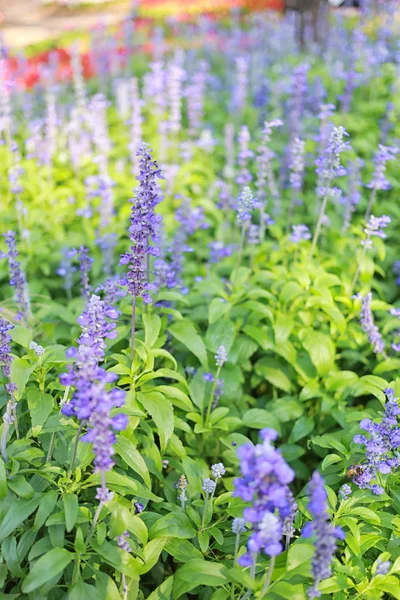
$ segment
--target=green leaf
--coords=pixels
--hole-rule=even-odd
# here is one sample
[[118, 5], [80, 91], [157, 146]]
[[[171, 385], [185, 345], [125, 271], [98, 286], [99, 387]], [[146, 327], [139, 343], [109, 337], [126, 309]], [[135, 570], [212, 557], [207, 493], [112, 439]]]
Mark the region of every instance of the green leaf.
[[193, 538], [196, 534], [187, 516], [183, 511], [178, 510], [162, 517], [155, 522], [150, 529], [149, 536], [152, 539], [164, 537], [172, 537], [180, 539], [188, 539]]
[[66, 531], [69, 532], [74, 528], [77, 519], [79, 506], [78, 497], [74, 494], [63, 493], [63, 499], [65, 518]]
[[161, 385], [156, 387], [154, 391], [158, 391], [169, 397], [174, 405], [183, 410], [193, 410], [193, 405], [190, 399], [187, 394], [175, 386], [165, 385]]
[[328, 454], [324, 459], [321, 464], [321, 469], [325, 471], [328, 467], [341, 461], [342, 459], [343, 458], [336, 454]]
[[280, 430], [280, 424], [277, 418], [271, 413], [264, 409], [255, 408], [247, 411], [243, 414], [242, 421], [245, 426], [256, 429], [269, 428], [275, 429], [279, 434]]
[[145, 313], [142, 314], [142, 318], [145, 330], [145, 344], [151, 348], [155, 343], [159, 337], [161, 326], [161, 320], [159, 316], [155, 314], [151, 315]]
[[175, 338], [189, 349], [200, 361], [204, 368], [208, 369], [208, 361], [206, 348], [202, 339], [191, 321], [183, 320], [175, 323], [169, 327], [169, 331]]
[[174, 590], [174, 599], [178, 598], [183, 594], [192, 590], [198, 586], [212, 587], [225, 585], [228, 581], [227, 572], [226, 567], [215, 562], [195, 559], [188, 562], [184, 565], [175, 573]]
[[326, 376], [333, 370], [335, 355], [335, 347], [330, 337], [324, 333], [307, 328], [300, 331], [299, 336], [303, 346], [310, 356], [311, 360], [318, 372], [322, 376]]
[[7, 477], [4, 460], [0, 460], [0, 499], [5, 498], [7, 495]]
[[14, 531], [27, 518], [36, 510], [41, 500], [41, 494], [31, 499], [26, 499], [20, 498], [13, 502], [0, 525], [0, 543]]
[[185, 563], [189, 560], [196, 559], [202, 559], [202, 555], [200, 551], [190, 542], [186, 540], [182, 539], [172, 538], [168, 538], [164, 548], [166, 552], [175, 558], [179, 562]]
[[[111, 471], [106, 474], [106, 481], [109, 488], [123, 494], [125, 494], [127, 490], [140, 498], [152, 500], [154, 502], [161, 502], [163, 499], [149, 491], [144, 485], [132, 478], [113, 471]], [[98, 473], [90, 476], [85, 483], [84, 487], [97, 486], [101, 483], [100, 474]]]
[[164, 395], [158, 392], [138, 393], [138, 399], [152, 418], [157, 427], [159, 437], [162, 451], [165, 451], [168, 442], [172, 435], [174, 427], [174, 421], [173, 406], [171, 402], [166, 399]]
[[33, 528], [36, 532], [42, 526], [53, 511], [57, 501], [58, 495], [58, 491], [52, 490], [45, 494], [43, 498], [41, 499], [39, 508], [36, 514]]
[[15, 357], [12, 362], [11, 367], [11, 380], [17, 387], [17, 391], [16, 395], [17, 399], [21, 398], [24, 390], [31, 374], [34, 369], [34, 365], [31, 365], [29, 362], [18, 357]]
[[275, 387], [284, 391], [289, 392], [292, 387], [292, 383], [286, 372], [286, 368], [276, 359], [265, 357], [258, 361], [255, 366], [255, 370], [257, 374], [264, 377]]
[[32, 335], [32, 331], [28, 328], [24, 326], [20, 325], [16, 325], [9, 333], [13, 341], [28, 349], [31, 342], [33, 338]]
[[231, 309], [231, 305], [225, 300], [221, 298], [214, 298], [211, 302], [209, 306], [208, 319], [210, 324], [214, 323], [221, 317], [227, 313]]
[[294, 443], [303, 438], [313, 431], [315, 425], [314, 418], [304, 415], [295, 423], [289, 437], [288, 443]]
[[147, 543], [143, 550], [143, 554], [144, 564], [140, 569], [140, 573], [144, 574], [148, 572], [155, 566], [158, 561], [160, 555], [163, 550], [167, 540], [164, 536], [163, 538], [153, 539]]
[[53, 409], [54, 403], [53, 397], [49, 394], [43, 394], [36, 388], [30, 388], [27, 393], [27, 399], [32, 426], [32, 432], [35, 437], [40, 432], [47, 420]]
[[8, 481], [8, 487], [15, 493], [22, 498], [32, 498], [35, 492], [32, 486], [28, 483], [23, 475], [17, 474], [17, 475], [10, 477]]
[[25, 593], [29, 593], [37, 589], [51, 579], [62, 573], [74, 557], [75, 556], [64, 548], [53, 548], [39, 559], [33, 566], [31, 570], [22, 584], [22, 591]]
[[128, 465], [133, 470], [142, 477], [145, 484], [151, 489], [151, 481], [149, 472], [146, 464], [141, 454], [135, 447], [132, 441], [120, 434], [114, 444], [114, 448], [116, 452]]
[[170, 600], [173, 586], [173, 580], [174, 582], [173, 576], [170, 576], [148, 596], [147, 600]]

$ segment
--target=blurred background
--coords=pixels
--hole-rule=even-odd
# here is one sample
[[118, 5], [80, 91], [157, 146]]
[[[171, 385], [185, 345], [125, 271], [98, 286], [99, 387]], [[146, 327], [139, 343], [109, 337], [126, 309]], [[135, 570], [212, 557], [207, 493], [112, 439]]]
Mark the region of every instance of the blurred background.
[[[113, 26], [129, 18], [135, 19], [190, 19], [202, 14], [221, 18], [232, 12], [253, 12], [269, 10], [273, 14], [282, 14], [286, 11], [295, 11], [301, 19], [301, 13], [315, 13], [327, 7], [344, 11], [356, 10], [360, 0], [185, 0], [1, 0], [0, 5], [0, 19], [4, 42], [8, 48], [19, 48], [53, 39], [75, 31], [83, 31], [100, 26]], [[379, 6], [379, 0], [374, 2]]]

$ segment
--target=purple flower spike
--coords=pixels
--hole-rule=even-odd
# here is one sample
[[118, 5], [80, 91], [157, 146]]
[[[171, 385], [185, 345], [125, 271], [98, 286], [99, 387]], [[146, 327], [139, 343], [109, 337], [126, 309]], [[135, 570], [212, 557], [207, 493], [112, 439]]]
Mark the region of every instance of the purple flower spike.
[[81, 294], [85, 301], [89, 299], [92, 288], [89, 281], [89, 275], [91, 267], [93, 263], [93, 259], [89, 255], [89, 251], [87, 247], [81, 246], [78, 251], [79, 263], [81, 278]]
[[385, 175], [386, 169], [386, 165], [388, 161], [393, 160], [399, 151], [399, 149], [395, 147], [390, 147], [380, 144], [374, 160], [375, 168], [372, 179], [367, 185], [368, 188], [378, 190], [387, 190], [391, 188], [391, 184], [387, 179]]
[[23, 272], [19, 261], [18, 260], [18, 252], [16, 246], [16, 236], [13, 231], [9, 231], [3, 235], [9, 252], [1, 256], [8, 258], [10, 284], [15, 290], [15, 300], [20, 311], [17, 318], [24, 318], [28, 320], [30, 316], [30, 303], [25, 274]]
[[362, 489], [368, 488], [376, 495], [382, 495], [385, 489], [375, 481], [382, 482], [381, 475], [388, 475], [399, 466], [398, 449], [400, 446], [400, 429], [398, 425], [398, 416], [400, 413], [400, 409], [397, 396], [392, 388], [386, 388], [384, 392], [386, 396], [386, 401], [384, 409], [383, 417], [380, 422], [374, 422], [369, 419], [363, 419], [358, 426], [369, 434], [367, 435], [356, 434], [352, 440], [357, 444], [364, 445], [365, 451], [365, 460], [359, 465], [353, 480], [356, 485]]
[[320, 597], [321, 594], [318, 589], [319, 583], [330, 576], [332, 559], [336, 550], [336, 539], [344, 539], [344, 535], [342, 531], [339, 527], [334, 527], [329, 520], [327, 502], [327, 494], [323, 479], [317, 472], [314, 472], [309, 484], [309, 502], [308, 507], [313, 519], [311, 522], [306, 525], [303, 531], [303, 536], [306, 537], [314, 536], [315, 553], [312, 562], [312, 573], [314, 581], [312, 586], [308, 591], [308, 598]]
[[126, 279], [126, 283], [128, 290], [134, 298], [142, 297], [144, 302], [149, 303], [153, 301], [149, 293], [151, 289], [147, 276], [146, 258], [150, 255], [158, 255], [157, 248], [151, 244], [159, 241], [158, 229], [162, 218], [155, 214], [154, 209], [162, 199], [156, 179], [163, 179], [163, 177], [157, 163], [152, 157], [152, 152], [147, 144], [142, 143], [138, 152], [139, 160], [139, 173], [137, 177], [139, 185], [135, 198], [132, 202], [131, 223], [129, 230], [130, 239], [132, 244], [128, 253], [121, 255], [120, 264], [128, 264], [128, 271]]
[[385, 354], [385, 343], [381, 334], [378, 328], [375, 324], [371, 308], [372, 297], [372, 293], [368, 292], [362, 299], [360, 318], [360, 323], [363, 330], [367, 333], [369, 341], [372, 346], [375, 353], [378, 354]]
[[253, 556], [262, 550], [271, 557], [280, 553], [283, 548], [281, 541], [283, 534], [287, 535], [285, 520], [293, 514], [293, 498], [288, 485], [294, 478], [294, 473], [284, 459], [279, 451], [275, 449], [271, 442], [276, 439], [277, 433], [271, 429], [265, 429], [260, 432], [263, 442], [254, 446], [250, 444], [245, 444], [238, 449], [242, 477], [234, 479], [234, 490], [233, 495], [239, 497], [246, 502], [251, 502], [251, 507], [244, 509], [243, 518], [252, 524], [252, 532], [248, 544], [248, 552], [239, 558], [238, 562], [243, 566], [247, 566], [253, 563]]
[[[114, 320], [118, 317], [118, 311], [108, 306], [97, 295], [91, 295], [85, 310], [77, 320], [83, 330], [78, 340], [79, 347], [74, 352], [75, 363], [68, 372], [61, 375], [60, 380], [62, 384], [74, 387], [75, 391], [71, 401], [63, 406], [62, 412], [69, 417], [75, 416], [85, 425], [89, 426], [87, 433], [82, 437], [81, 441], [93, 443], [95, 472], [105, 473], [113, 467], [113, 445], [115, 441], [115, 432], [125, 428], [127, 424], [127, 416], [120, 414], [111, 417], [111, 409], [122, 407], [125, 397], [125, 393], [122, 389], [113, 388], [109, 389], [109, 384], [115, 381], [116, 376], [98, 365], [104, 358], [106, 343], [106, 339], [113, 339], [116, 335]], [[102, 503], [108, 501], [109, 495], [102, 477], [102, 487], [98, 489], [97, 496]]]

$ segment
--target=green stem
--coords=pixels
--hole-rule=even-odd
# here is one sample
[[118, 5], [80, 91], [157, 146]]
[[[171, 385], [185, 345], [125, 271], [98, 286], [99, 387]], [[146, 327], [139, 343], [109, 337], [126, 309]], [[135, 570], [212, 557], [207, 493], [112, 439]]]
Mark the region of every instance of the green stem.
[[234, 281], [236, 281], [237, 275], [242, 262], [244, 246], [246, 229], [246, 223], [243, 223], [241, 233], [240, 243], [239, 247], [237, 264], [235, 276]]
[[292, 187], [290, 203], [289, 205], [287, 221], [286, 228], [286, 234], [289, 234], [290, 229], [292, 220], [295, 202], [295, 193], [293, 188]]
[[202, 530], [205, 526], [206, 510], [208, 505], [208, 501], [209, 495], [207, 491], [206, 494], [203, 509], [202, 520], [201, 524], [202, 528]]
[[239, 549], [240, 543], [240, 533], [238, 533], [237, 532], [235, 541], [234, 558], [234, 562], [233, 566], [235, 566]]
[[326, 207], [329, 195], [329, 189], [323, 199], [320, 210], [316, 227], [314, 234], [310, 251], [309, 256], [309, 260], [312, 259], [317, 245], [321, 230], [323, 218], [325, 214]]
[[215, 392], [222, 366], [218, 366], [218, 367], [213, 383], [207, 408], [205, 420], [205, 424], [207, 424], [209, 420], [213, 401], [214, 399]]
[[68, 477], [70, 478], [72, 474], [76, 457], [78, 445], [83, 425], [81, 423], [76, 434], [73, 450], [72, 455], [70, 467], [68, 473]]
[[366, 254], [367, 248], [368, 243], [370, 238], [370, 235], [368, 235], [364, 243], [363, 250], [359, 261], [358, 262], [356, 271], [351, 284], [350, 291], [350, 298], [353, 294], [354, 289], [359, 277], [362, 265], [363, 262]]
[[92, 524], [87, 537], [85, 541], [85, 545], [87, 546], [95, 530], [101, 511], [104, 504], [103, 502], [100, 502], [97, 508], [93, 519]]
[[261, 594], [261, 600], [263, 599], [268, 590], [270, 583], [274, 567], [275, 561], [275, 556], [272, 556], [270, 560], [269, 567], [267, 573], [266, 578]]
[[[256, 569], [257, 553], [253, 553], [252, 555], [252, 559], [253, 561], [250, 570], [250, 576], [254, 581]], [[252, 590], [248, 588], [248, 591], [242, 596], [240, 600], [246, 600], [250, 597]]]
[[370, 215], [376, 198], [377, 192], [378, 191], [374, 188], [371, 193], [368, 205], [364, 218], [365, 221], [368, 221]]
[[132, 310], [132, 314], [131, 335], [131, 359], [133, 363], [134, 358], [135, 340], [135, 336], [136, 316], [136, 296], [133, 297]]

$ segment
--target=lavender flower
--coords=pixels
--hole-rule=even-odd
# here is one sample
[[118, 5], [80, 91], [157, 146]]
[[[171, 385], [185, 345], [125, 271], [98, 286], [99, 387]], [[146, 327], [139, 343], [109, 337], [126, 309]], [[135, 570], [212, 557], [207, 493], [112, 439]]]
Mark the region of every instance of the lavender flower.
[[295, 138], [291, 146], [291, 154], [290, 158], [289, 167], [291, 171], [290, 178], [290, 184], [293, 189], [298, 191], [302, 188], [304, 172], [305, 162], [305, 142], [299, 139], [300, 138]]
[[11, 337], [8, 332], [15, 327], [0, 316], [0, 365], [7, 380], [5, 387], [7, 393], [11, 395], [11, 397], [7, 402], [5, 413], [3, 415], [3, 428], [0, 443], [0, 451], [4, 461], [7, 462], [7, 442], [10, 425], [14, 422], [16, 415], [16, 403], [12, 395], [17, 389], [16, 385], [11, 382], [11, 367], [13, 359], [11, 355], [11, 345], [10, 347]]
[[272, 166], [272, 160], [275, 154], [269, 147], [269, 143], [274, 129], [282, 126], [283, 122], [279, 119], [275, 119], [271, 121], [265, 121], [264, 125], [262, 141], [257, 150], [257, 156], [256, 160], [257, 168], [257, 178], [256, 182], [257, 196], [261, 205], [260, 235], [262, 241], [264, 237], [265, 221], [265, 213], [267, 197], [267, 189], [272, 197], [274, 204], [273, 208], [276, 213], [280, 212], [276, 203], [278, 199], [278, 192], [275, 181]]
[[215, 490], [216, 486], [216, 482], [209, 478], [205, 478], [202, 485], [202, 490], [207, 494], [213, 494]]
[[368, 188], [378, 190], [387, 190], [391, 188], [391, 184], [387, 179], [385, 175], [387, 162], [394, 159], [399, 150], [397, 147], [391, 147], [380, 144], [374, 160], [375, 168], [372, 179], [367, 185]]
[[78, 253], [79, 260], [79, 264], [81, 279], [81, 294], [84, 300], [88, 300], [89, 299], [92, 288], [89, 281], [89, 275], [91, 267], [93, 263], [93, 259], [89, 255], [89, 250], [84, 246], [80, 246]]
[[349, 484], [343, 484], [339, 490], [339, 497], [341, 500], [345, 500], [346, 499], [352, 494], [352, 490]]
[[321, 177], [322, 187], [318, 192], [320, 196], [326, 196], [329, 191], [331, 183], [334, 178], [342, 176], [346, 174], [346, 169], [341, 165], [340, 154], [350, 149], [350, 144], [343, 139], [349, 135], [343, 126], [338, 127], [333, 127], [326, 144], [320, 157], [316, 159], [315, 163], [317, 167], [315, 172]]
[[103, 360], [106, 344], [105, 340], [115, 338], [116, 334], [114, 321], [118, 315], [118, 311], [109, 307], [96, 295], [92, 295], [88, 301], [86, 309], [78, 319], [83, 331], [78, 339], [79, 348], [73, 348], [68, 351], [68, 356], [75, 359], [74, 365], [68, 372], [61, 375], [60, 380], [63, 385], [73, 386], [75, 391], [71, 401], [63, 405], [62, 412], [68, 417], [76, 416], [84, 425], [88, 425], [90, 429], [80, 440], [86, 442], [91, 442], [93, 446], [95, 471], [101, 473], [102, 485], [97, 491], [97, 498], [103, 503], [109, 500], [110, 494], [105, 485], [105, 472], [111, 469], [114, 464], [112, 458], [115, 439], [115, 431], [124, 429], [127, 424], [127, 417], [122, 414], [111, 416], [111, 410], [122, 406], [125, 398], [125, 391], [116, 388], [108, 389], [108, 385], [117, 379], [117, 375], [106, 371], [98, 364]]
[[295, 67], [292, 78], [292, 84], [290, 104], [290, 131], [292, 137], [296, 137], [299, 127], [301, 123], [304, 110], [304, 104], [305, 94], [307, 90], [307, 75], [310, 68], [308, 64], [301, 64]]
[[238, 535], [242, 533], [246, 532], [245, 519], [237, 517], [233, 520], [231, 529], [234, 534]]
[[182, 108], [182, 85], [185, 78], [185, 72], [178, 64], [172, 64], [169, 69], [167, 80], [167, 92], [170, 112], [168, 125], [171, 132], [175, 134], [179, 133], [181, 128]]
[[287, 464], [278, 450], [274, 448], [271, 442], [275, 440], [278, 434], [273, 429], [265, 429], [260, 432], [263, 442], [254, 446], [250, 444], [244, 444], [238, 450], [242, 477], [234, 479], [234, 490], [233, 495], [239, 497], [246, 502], [252, 502], [251, 507], [244, 510], [243, 517], [252, 524], [253, 530], [248, 543], [248, 552], [239, 558], [239, 564], [246, 566], [253, 564], [254, 555], [262, 550], [268, 555], [272, 557], [278, 554], [282, 551], [283, 520], [291, 514], [292, 508], [288, 485], [294, 478], [294, 472]]
[[374, 494], [379, 495], [384, 494], [384, 488], [375, 481], [381, 481], [381, 475], [387, 475], [399, 466], [400, 462], [398, 455], [398, 449], [400, 446], [400, 428], [398, 425], [398, 416], [400, 412], [398, 401], [392, 388], [388, 388], [384, 390], [386, 396], [386, 400], [383, 417], [380, 422], [373, 422], [367, 418], [362, 420], [358, 426], [369, 435], [359, 434], [355, 435], [353, 439], [354, 443], [365, 446], [365, 461], [360, 467], [359, 472], [353, 478], [353, 482], [362, 489], [369, 488]]
[[29, 347], [29, 349], [33, 350], [34, 352], [37, 356], [41, 356], [43, 355], [45, 351], [44, 347], [40, 345], [33, 341], [31, 341]]
[[237, 212], [237, 223], [242, 225], [247, 225], [251, 218], [251, 213], [259, 206], [257, 201], [254, 197], [250, 187], [244, 187], [241, 192], [238, 199]]
[[364, 230], [367, 238], [360, 243], [368, 249], [372, 247], [371, 237], [378, 237], [385, 240], [387, 236], [383, 230], [384, 230], [391, 221], [391, 218], [385, 215], [378, 217], [371, 215], [369, 219], [366, 227]]
[[215, 480], [216, 479], [221, 478], [225, 473], [226, 471], [225, 466], [222, 464], [224, 463], [217, 463], [211, 466], [211, 468], [212, 474]]
[[147, 277], [145, 260], [147, 256], [158, 254], [157, 248], [151, 245], [151, 242], [159, 242], [158, 229], [161, 218], [155, 214], [154, 209], [162, 199], [157, 183], [157, 179], [161, 179], [162, 175], [157, 163], [152, 158], [152, 152], [148, 145], [143, 142], [138, 153], [140, 157], [140, 174], [138, 175], [139, 185], [135, 198], [132, 202], [131, 219], [131, 225], [129, 229], [130, 239], [132, 243], [129, 253], [122, 254], [120, 264], [128, 264], [126, 283], [128, 290], [135, 299], [141, 297], [146, 304], [152, 302], [149, 292], [152, 289]]
[[0, 317], [0, 364], [3, 372], [8, 381], [5, 387], [8, 394], [12, 394], [17, 389], [15, 385], [11, 381], [11, 366], [13, 359], [11, 355], [11, 348], [10, 343], [12, 339], [8, 332], [13, 329], [14, 325], [5, 320], [1, 315]]
[[124, 287], [124, 280], [122, 280], [117, 277], [110, 277], [102, 284], [97, 287], [96, 292], [103, 292], [103, 300], [107, 306], [114, 306], [117, 302], [120, 297], [124, 297], [127, 293]]
[[381, 562], [378, 562], [377, 567], [376, 565], [375, 575], [386, 575], [389, 573], [391, 566], [391, 562], [389, 561], [385, 561]]
[[367, 333], [369, 341], [372, 346], [375, 353], [378, 354], [385, 354], [385, 343], [381, 335], [377, 326], [375, 325], [371, 308], [372, 297], [372, 293], [370, 292], [363, 296], [362, 300], [360, 318], [360, 323], [363, 330]]
[[323, 198], [320, 209], [317, 223], [310, 251], [310, 257], [312, 257], [317, 245], [322, 225], [324, 221], [328, 198], [336, 193], [335, 189], [331, 189], [333, 179], [346, 174], [345, 168], [341, 165], [340, 154], [351, 147], [344, 139], [348, 134], [344, 127], [340, 126], [333, 128], [330, 134], [326, 145], [321, 155], [315, 162], [317, 167], [316, 172], [318, 176], [319, 185], [318, 186], [317, 195]]
[[228, 246], [223, 244], [223, 242], [218, 241], [214, 242], [209, 242], [210, 254], [210, 263], [218, 263], [225, 258], [231, 256], [234, 248], [230, 245]]
[[73, 264], [72, 259], [77, 254], [77, 250], [73, 248], [62, 248], [62, 259], [59, 267], [57, 271], [57, 274], [64, 278], [64, 288], [67, 294], [68, 299], [72, 298], [71, 297], [71, 292], [73, 285], [73, 274], [76, 270], [76, 268]]
[[236, 180], [237, 183], [242, 186], [250, 183], [253, 178], [248, 168], [248, 163], [249, 159], [253, 157], [254, 153], [249, 149], [250, 138], [250, 134], [247, 126], [245, 125], [241, 127], [238, 138], [239, 146], [238, 160], [239, 170]]
[[243, 57], [237, 57], [235, 61], [236, 63], [236, 84], [234, 90], [233, 102], [233, 106], [234, 110], [238, 112], [242, 111], [246, 102], [247, 97], [248, 93], [248, 77], [249, 65], [247, 60]]
[[308, 598], [320, 597], [321, 593], [318, 590], [319, 583], [330, 576], [332, 559], [336, 550], [336, 539], [344, 539], [344, 534], [341, 528], [333, 526], [329, 520], [327, 502], [327, 495], [322, 477], [316, 472], [314, 472], [309, 484], [309, 502], [308, 507], [313, 519], [310, 523], [307, 523], [303, 530], [303, 537], [309, 537], [314, 536], [315, 553], [312, 562], [312, 572], [314, 581], [312, 586], [308, 591]]
[[309, 231], [309, 227], [303, 224], [299, 224], [301, 225], [293, 225], [292, 228], [292, 233], [290, 237], [290, 241], [297, 244], [303, 240], [307, 240], [311, 239], [311, 234]]
[[30, 303], [25, 274], [22, 272], [20, 264], [18, 260], [18, 252], [16, 246], [16, 237], [14, 231], [8, 231], [4, 236], [8, 250], [6, 254], [2, 253], [0, 257], [6, 257], [8, 260], [10, 284], [15, 290], [15, 300], [19, 309], [19, 312], [17, 316], [19, 319], [23, 317], [27, 321], [30, 316]]
[[225, 362], [227, 361], [228, 357], [227, 351], [223, 345], [220, 345], [217, 350], [217, 351], [215, 355], [216, 364], [218, 367], [222, 367]]
[[130, 532], [126, 531], [125, 532], [116, 538], [119, 548], [128, 552], [131, 552], [131, 548], [128, 542], [129, 537], [129, 533]]

